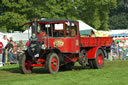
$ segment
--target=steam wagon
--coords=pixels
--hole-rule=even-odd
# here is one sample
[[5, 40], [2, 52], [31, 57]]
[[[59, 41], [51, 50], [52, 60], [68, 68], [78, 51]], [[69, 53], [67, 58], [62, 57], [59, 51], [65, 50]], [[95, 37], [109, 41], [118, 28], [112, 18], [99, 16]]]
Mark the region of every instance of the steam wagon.
[[89, 65], [91, 68], [96, 69], [100, 69], [104, 67], [104, 58], [108, 56], [108, 54], [110, 51], [110, 47], [112, 44], [112, 37], [80, 37], [79, 26], [79, 22], [74, 20], [66, 19], [50, 19], [40, 20], [34, 19], [33, 21], [25, 24], [26, 25], [33, 30], [29, 33], [31, 36], [31, 38], [29, 40], [29, 44], [28, 48], [24, 52], [20, 58], [19, 61], [19, 66], [21, 70], [21, 72], [25, 74], [29, 74], [33, 72], [32, 71], [33, 67], [45, 67], [49, 73], [55, 74], [56, 73], [60, 70], [58, 69], [71, 69], [75, 62], [79, 62], [81, 64], [79, 65], [85, 66]]

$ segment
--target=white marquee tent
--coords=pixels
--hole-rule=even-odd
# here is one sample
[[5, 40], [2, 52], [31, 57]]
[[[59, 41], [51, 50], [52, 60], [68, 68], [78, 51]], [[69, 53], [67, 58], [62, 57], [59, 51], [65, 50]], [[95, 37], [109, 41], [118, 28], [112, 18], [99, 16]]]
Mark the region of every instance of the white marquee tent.
[[94, 31], [95, 32], [97, 31], [92, 27], [80, 20], [78, 20], [79, 24], [79, 28], [80, 32], [82, 30], [89, 30], [89, 29]]

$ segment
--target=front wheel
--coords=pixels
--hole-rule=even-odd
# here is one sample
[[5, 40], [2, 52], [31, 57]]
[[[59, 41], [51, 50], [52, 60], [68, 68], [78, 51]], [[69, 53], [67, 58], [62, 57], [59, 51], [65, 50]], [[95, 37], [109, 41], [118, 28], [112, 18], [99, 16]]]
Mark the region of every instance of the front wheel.
[[46, 67], [48, 71], [49, 72], [53, 74], [57, 73], [59, 69], [60, 65], [60, 61], [58, 55], [55, 53], [49, 53], [46, 59]]
[[19, 66], [21, 70], [22, 73], [27, 74], [31, 74], [32, 72], [32, 65], [31, 67], [32, 62], [31, 58], [26, 56], [25, 54], [24, 54], [20, 56], [19, 62]]

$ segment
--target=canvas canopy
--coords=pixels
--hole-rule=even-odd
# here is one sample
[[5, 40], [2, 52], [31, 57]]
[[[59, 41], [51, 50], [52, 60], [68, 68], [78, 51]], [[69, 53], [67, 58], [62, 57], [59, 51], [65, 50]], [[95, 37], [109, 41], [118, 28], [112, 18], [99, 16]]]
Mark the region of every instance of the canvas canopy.
[[78, 20], [79, 24], [79, 29], [80, 31], [85, 30], [93, 30], [95, 32], [97, 31], [92, 27], [80, 20]]

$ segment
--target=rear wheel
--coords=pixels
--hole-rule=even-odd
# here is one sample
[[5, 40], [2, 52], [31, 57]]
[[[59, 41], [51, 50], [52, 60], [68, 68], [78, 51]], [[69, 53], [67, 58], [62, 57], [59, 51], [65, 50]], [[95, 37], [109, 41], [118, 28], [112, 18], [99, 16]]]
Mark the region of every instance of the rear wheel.
[[86, 50], [84, 48], [82, 51], [81, 49], [79, 60], [79, 64], [83, 66], [86, 66], [88, 61], [87, 54]]
[[94, 68], [99, 69], [103, 68], [104, 66], [104, 54], [102, 50], [100, 49], [98, 49], [96, 54], [96, 58], [91, 62], [93, 62]]
[[60, 61], [58, 55], [55, 53], [49, 53], [46, 59], [46, 67], [48, 71], [49, 72], [53, 74], [57, 73], [59, 69], [60, 63]]
[[31, 58], [26, 56], [25, 54], [24, 54], [20, 56], [19, 62], [19, 66], [21, 70], [22, 73], [27, 74], [33, 73], [32, 72], [32, 65], [31, 67], [32, 62]]

